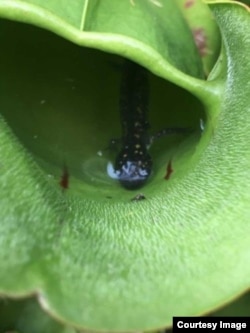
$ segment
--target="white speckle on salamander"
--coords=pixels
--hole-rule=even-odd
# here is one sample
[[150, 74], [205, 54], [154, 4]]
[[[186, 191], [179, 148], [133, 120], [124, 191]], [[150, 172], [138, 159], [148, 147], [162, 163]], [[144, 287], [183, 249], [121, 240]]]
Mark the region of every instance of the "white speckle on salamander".
[[114, 169], [114, 167], [112, 163], [110, 162], [108, 162], [107, 167], [107, 173], [110, 178], [115, 179], [119, 179], [120, 172]]
[[138, 169], [138, 165], [135, 163], [130, 161], [126, 161], [124, 165], [123, 163], [122, 170], [122, 176], [124, 179], [128, 178], [129, 180], [132, 176], [134, 180], [142, 179], [140, 178], [142, 177], [146, 177], [149, 175], [147, 171], [145, 169], [139, 168]]
[[110, 162], [108, 162], [107, 167], [107, 173], [110, 178], [115, 179], [126, 180], [130, 180], [132, 177], [134, 181], [140, 180], [145, 177], [146, 179], [149, 175], [149, 173], [147, 170], [140, 167], [140, 169], [136, 163], [129, 161], [127, 161], [122, 165], [120, 170], [115, 170], [113, 164]]

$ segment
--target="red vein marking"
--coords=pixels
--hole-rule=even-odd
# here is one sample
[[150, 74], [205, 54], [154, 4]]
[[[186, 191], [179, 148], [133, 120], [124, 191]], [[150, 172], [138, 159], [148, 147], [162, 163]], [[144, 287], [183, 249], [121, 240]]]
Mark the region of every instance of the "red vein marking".
[[169, 180], [169, 179], [171, 175], [174, 170], [172, 168], [172, 163], [170, 159], [167, 166], [166, 174], [164, 178], [164, 179]]
[[184, 3], [184, 7], [187, 8], [189, 8], [193, 6], [195, 4], [195, 0], [188, 0]]
[[59, 183], [62, 188], [64, 189], [68, 189], [69, 187], [69, 174], [68, 170], [66, 166], [64, 166], [62, 175]]

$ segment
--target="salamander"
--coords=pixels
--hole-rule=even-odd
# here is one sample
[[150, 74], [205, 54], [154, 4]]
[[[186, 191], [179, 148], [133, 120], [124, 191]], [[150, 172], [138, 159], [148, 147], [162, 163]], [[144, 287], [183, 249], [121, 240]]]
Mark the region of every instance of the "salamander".
[[147, 70], [138, 64], [129, 60], [125, 60], [121, 81], [120, 94], [120, 114], [122, 133], [121, 148], [115, 160], [114, 166], [110, 162], [107, 167], [107, 173], [111, 178], [118, 179], [120, 183], [124, 188], [133, 190], [142, 187], [151, 175], [153, 162], [148, 150], [154, 140], [164, 135], [176, 133], [182, 133], [188, 130], [184, 128], [168, 128], [161, 131], [152, 136], [149, 135], [148, 109], [149, 91], [148, 75]]
[[129, 189], [135, 189], [143, 186], [146, 181], [150, 176], [152, 168], [152, 159], [148, 152], [147, 146], [149, 143], [149, 137], [148, 133], [149, 125], [147, 117], [148, 113], [148, 102], [149, 90], [147, 72], [143, 67], [129, 60], [125, 60], [121, 83], [120, 94], [120, 116], [122, 128], [122, 142], [121, 149], [118, 154], [115, 161], [114, 168], [116, 174], [122, 186]]

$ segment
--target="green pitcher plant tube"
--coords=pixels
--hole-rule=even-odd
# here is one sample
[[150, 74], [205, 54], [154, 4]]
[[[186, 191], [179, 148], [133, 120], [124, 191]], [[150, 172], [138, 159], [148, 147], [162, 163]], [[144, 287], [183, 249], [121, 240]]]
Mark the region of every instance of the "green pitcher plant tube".
[[[1, 56], [4, 67], [2, 74], [1, 104], [2, 114], [20, 139], [46, 171], [48, 180], [70, 191], [83, 195], [106, 199], [112, 197], [121, 192], [125, 193], [119, 182], [112, 179], [107, 171], [109, 164], [114, 162], [118, 153], [122, 134], [123, 120], [120, 115], [121, 89], [124, 58], [99, 51], [81, 48], [50, 33], [37, 28], [7, 21], [1, 21], [4, 47]], [[178, 148], [183, 141], [190, 139], [190, 133], [184, 129], [193, 129], [191, 150], [200, 139], [200, 119], [205, 119], [204, 111], [201, 103], [190, 94], [174, 85], [166, 82], [149, 72], [144, 80], [148, 80], [147, 105], [148, 119], [143, 126], [147, 127], [151, 134], [147, 138], [143, 138], [146, 146], [154, 135], [170, 127], [177, 130], [171, 135], [163, 135], [150, 146], [155, 166], [149, 185], [154, 183], [154, 179], [164, 184], [167, 165], [170, 160], [178, 160]], [[133, 107], [130, 96], [122, 96], [126, 103]], [[129, 90], [138, 95], [138, 86]], [[130, 125], [128, 136], [135, 135]], [[111, 145], [114, 138], [118, 141]], [[18, 29], [18, 38], [15, 36]], [[133, 109], [124, 112], [133, 112]]]
[[[170, 326], [174, 315], [195, 315], [208, 312], [230, 301], [249, 288], [250, 229], [249, 206], [250, 198], [249, 177], [250, 163], [248, 149], [249, 135], [249, 71], [250, 37], [247, 32], [249, 27], [249, 8], [234, 2], [211, 2], [210, 7], [201, 2], [165, 0], [143, 0], [99, 1], [77, 0], [73, 2], [33, 0], [0, 0], [0, 144], [0, 295], [19, 298], [34, 295], [43, 309], [53, 318], [66, 326], [95, 331], [147, 331]], [[143, 187], [129, 190], [107, 174], [107, 166], [112, 162], [114, 172], [120, 174], [115, 165], [124, 135], [123, 120], [130, 136], [135, 112], [121, 113], [121, 90], [124, 60], [131, 61], [147, 71], [148, 85], [147, 103], [138, 104], [147, 107], [147, 117], [140, 118], [140, 129], [149, 136], [148, 152], [153, 161], [151, 173]], [[193, 129], [188, 133], [161, 136], [167, 128]], [[138, 95], [130, 90], [128, 96], [138, 102]]]

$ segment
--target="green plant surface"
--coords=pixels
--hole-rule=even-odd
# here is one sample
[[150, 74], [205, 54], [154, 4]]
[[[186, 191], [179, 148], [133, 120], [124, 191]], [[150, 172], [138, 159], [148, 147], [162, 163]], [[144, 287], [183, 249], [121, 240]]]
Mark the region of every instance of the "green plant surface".
[[176, 0], [182, 13], [191, 29], [193, 35], [203, 63], [204, 72], [207, 76], [213, 67], [215, 62], [217, 59], [220, 50], [218, 46], [220, 45], [220, 36], [216, 22], [214, 19], [214, 17], [209, 8], [203, 1], [185, 0]]
[[[3, 333], [7, 332], [34, 333], [46, 332], [47, 333], [78, 333], [73, 329], [63, 326], [55, 321], [48, 315], [43, 312], [34, 299], [30, 298], [31, 299], [15, 300], [5, 299], [0, 302], [0, 329]], [[240, 298], [211, 314], [208, 316], [248, 316], [250, 312], [250, 292], [241, 296]], [[166, 332], [171, 332], [171, 330], [167, 330]], [[153, 333], [160, 333], [160, 331], [156, 332]]]
[[[158, 105], [164, 106], [164, 89], [169, 92], [174, 88], [175, 94], [186, 98], [188, 107], [195, 106], [197, 115], [179, 120], [187, 123], [192, 118], [196, 124], [202, 113], [199, 103], [181, 89], [164, 82], [169, 81], [199, 97], [206, 111], [206, 128], [203, 134], [195, 133], [174, 148], [154, 150], [155, 162], [154, 177], [142, 190], [147, 199], [141, 202], [130, 202], [131, 198], [136, 194], [125, 190], [105, 177], [105, 159], [91, 160], [89, 168], [100, 176], [98, 182], [86, 180], [79, 167], [80, 153], [86, 160], [97, 153], [98, 143], [90, 143], [91, 134], [105, 144], [116, 130], [118, 123], [116, 107], [118, 91], [107, 88], [119, 86], [119, 72], [109, 66], [120, 67], [120, 58], [95, 51], [75, 49], [76, 63], [60, 75], [60, 68], [67, 65], [60, 56], [64, 51], [66, 59], [74, 49], [60, 41], [63, 52], [58, 53], [56, 41], [51, 62], [45, 48], [43, 52], [39, 48], [40, 40], [43, 46], [55, 39], [49, 35], [40, 35], [39, 44], [30, 39], [24, 45], [21, 32], [13, 43], [5, 36], [11, 36], [12, 25], [4, 21], [1, 38], [7, 51], [1, 53], [0, 110], [4, 116], [0, 123], [1, 158], [0, 190], [0, 287], [2, 294], [19, 297], [35, 293], [41, 306], [56, 319], [70, 326], [94, 330], [121, 331], [150, 330], [171, 325], [173, 315], [194, 315], [207, 312], [229, 301], [249, 287], [250, 229], [249, 207], [250, 191], [248, 182], [250, 159], [247, 150], [250, 123], [246, 116], [249, 106], [249, 62], [246, 56], [250, 50], [249, 35], [245, 33], [249, 25], [249, 14], [243, 6], [230, 4], [215, 4], [211, 6], [222, 35], [223, 45], [219, 59], [207, 81], [203, 80], [202, 64], [189, 29], [174, 2], [164, 0], [162, 8], [151, 1], [123, 1], [115, 8], [113, 0], [102, 2], [82, 2], [81, 18], [76, 16], [80, 8], [68, 7], [66, 2], [61, 2], [58, 11], [49, 0], [46, 9], [40, 7], [41, 1], [0, 1], [0, 16], [46, 28], [78, 44], [134, 59], [150, 70], [155, 102], [151, 112], [155, 123], [160, 115], [168, 125], [165, 108], [155, 115]], [[58, 185], [59, 155], [71, 168], [70, 189], [63, 191]], [[174, 153], [174, 174], [170, 181], [164, 180], [167, 163]], [[82, 51], [85, 55], [86, 73], [76, 66]], [[33, 47], [41, 53], [41, 58], [26, 55]], [[71, 69], [77, 77], [75, 89], [70, 74]], [[71, 84], [72, 100], [63, 80]], [[45, 71], [47, 66], [51, 69], [55, 66], [54, 77]], [[18, 40], [24, 46], [23, 54], [19, 54]], [[171, 12], [171, 20], [166, 20], [165, 11]], [[87, 141], [86, 153], [79, 149]], [[99, 79], [104, 76], [107, 80], [98, 86]], [[153, 25], [152, 16], [162, 24]], [[177, 121], [181, 113], [171, 119]], [[97, 86], [98, 97], [93, 94]], [[29, 140], [34, 135], [40, 139]], [[116, 13], [108, 20], [110, 13]], [[84, 32], [75, 27], [85, 28]], [[60, 146], [65, 147], [64, 155]]]
[[15, 301], [8, 299], [1, 300], [0, 305], [0, 332], [3, 333], [13, 332], [26, 333], [76, 333], [76, 330], [64, 326], [58, 323], [45, 313], [41, 309], [35, 299], [28, 299]]
[[[180, 15], [178, 7], [174, 1], [170, 1], [164, 2], [164, 6], [156, 6], [153, 1], [134, 1], [126, 0], [115, 2], [111, 0], [99, 1], [79, 0], [74, 2], [74, 5], [66, 1], [54, 2], [56, 1], [31, 0], [27, 1], [9, 0], [0, 0], [0, 6], [1, 16], [7, 18], [37, 25], [50, 30], [78, 44], [124, 55], [145, 63], [157, 61], [164, 61], [165, 65], [171, 64], [182, 71], [193, 76], [201, 77], [203, 75], [201, 61], [198, 56], [198, 52], [194, 44], [191, 31], [187, 27], [185, 19]], [[175, 39], [178, 31], [178, 40]]]

